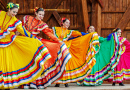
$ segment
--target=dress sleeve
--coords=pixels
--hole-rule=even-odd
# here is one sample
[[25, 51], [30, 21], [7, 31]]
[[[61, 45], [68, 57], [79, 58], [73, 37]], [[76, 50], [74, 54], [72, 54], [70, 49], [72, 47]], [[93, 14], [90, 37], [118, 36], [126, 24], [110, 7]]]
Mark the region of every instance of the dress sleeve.
[[53, 34], [53, 30], [47, 27], [48, 28], [43, 29], [42, 31], [53, 40], [59, 42], [60, 40]]
[[22, 28], [22, 23], [16, 26], [17, 31], [21, 33], [21, 34], [31, 38], [33, 38], [31, 37], [37, 38], [35, 37], [23, 27]]
[[71, 36], [75, 37], [80, 36], [82, 36], [81, 32], [77, 31], [72, 31], [72, 32]]
[[126, 39], [123, 44], [126, 46], [130, 45], [130, 42]]

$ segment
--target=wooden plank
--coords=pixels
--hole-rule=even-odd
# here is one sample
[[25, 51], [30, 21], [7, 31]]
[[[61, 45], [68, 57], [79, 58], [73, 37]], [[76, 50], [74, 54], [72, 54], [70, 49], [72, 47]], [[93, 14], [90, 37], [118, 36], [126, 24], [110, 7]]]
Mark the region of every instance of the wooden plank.
[[8, 10], [6, 8], [7, 3], [3, 0], [0, 0], [0, 2], [4, 8], [4, 10]]
[[[66, 12], [62, 11], [58, 11], [54, 10], [60, 14], [77, 14], [77, 12], [65, 11]], [[28, 13], [24, 12], [26, 13], [18, 13], [18, 15], [28, 15], [26, 14], [30, 15], [34, 15], [34, 13], [32, 13], [32, 11]]]
[[61, 18], [59, 14], [57, 13], [59, 12], [54, 11], [53, 14], [59, 25], [60, 27], [61, 25]]
[[128, 23], [130, 19], [129, 15], [130, 13], [130, 5], [129, 5], [126, 11], [121, 19], [116, 27], [117, 28], [118, 27], [119, 29], [120, 27], [123, 32]]
[[102, 11], [102, 13], [125, 13], [125, 11]]
[[115, 7], [116, 11], [121, 11], [119, 6], [120, 4], [120, 0], [116, 0], [116, 6]]
[[87, 7], [87, 1], [85, 0], [81, 0], [82, 4], [83, 17], [84, 24], [86, 32], [87, 32], [87, 28], [89, 24], [88, 14]]
[[112, 11], [113, 9], [113, 0], [109, 0], [108, 3], [108, 11]]
[[[70, 0], [70, 11], [74, 11], [74, 0]], [[73, 21], [74, 17], [73, 14], [70, 14], [70, 26], [73, 26]]]
[[112, 16], [112, 21], [111, 25], [112, 23], [111, 27], [115, 27], [115, 22], [116, 24], [115, 17], [115, 13], [113, 13]]
[[[74, 22], [73, 23], [76, 28], [78, 23], [77, 22], [77, 6], [75, 4], [74, 6], [74, 12], [76, 12], [75, 15], [73, 12], [74, 16]], [[74, 2], [76, 3], [77, 1], [77, 0]]]
[[127, 1], [125, 0], [123, 0], [123, 5], [122, 8], [124, 12], [127, 8]]
[[122, 11], [123, 9], [123, 0], [119, 0], [119, 7], [120, 9], [118, 10]]
[[78, 19], [77, 17], [78, 23], [77, 27], [79, 27], [79, 31], [84, 32], [85, 32], [85, 29], [83, 23], [83, 19], [82, 15], [83, 17], [82, 9], [82, 5], [81, 7], [82, 3], [81, 0], [77, 0], [76, 4], [77, 8], [77, 15]]
[[102, 30], [102, 32], [101, 36], [105, 38], [106, 37], [113, 32], [111, 31], [113, 30], [109, 29], [107, 30]]
[[[70, 6], [71, 3], [70, 0], [66, 0], [66, 4], [67, 2], [66, 7], [68, 9], [72, 8]], [[67, 15], [64, 14], [65, 17], [69, 19], [70, 19], [70, 14], [65, 14]], [[70, 23], [71, 23], [71, 22], [70, 21]]]
[[103, 8], [104, 7], [103, 2], [102, 0], [97, 0], [101, 7]]
[[[51, 4], [46, 8], [51, 9], [53, 9], [51, 8], [55, 9], [60, 5], [63, 0], [53, 0], [49, 3]], [[44, 17], [44, 21], [47, 22], [51, 16], [53, 12], [46, 12], [46, 13]]]
[[96, 31], [100, 36], [101, 34], [101, 8], [98, 2], [94, 0], [93, 0], [92, 7], [92, 20], [91, 25], [93, 25], [95, 27]]
[[104, 14], [101, 14], [101, 18], [102, 16], [101, 21], [101, 28], [104, 27]]
[[91, 3], [92, 3], [92, 0], [86, 0]]
[[111, 21], [112, 23], [111, 14], [108, 14], [107, 21], [107, 27], [111, 27], [111, 23], [112, 25]]

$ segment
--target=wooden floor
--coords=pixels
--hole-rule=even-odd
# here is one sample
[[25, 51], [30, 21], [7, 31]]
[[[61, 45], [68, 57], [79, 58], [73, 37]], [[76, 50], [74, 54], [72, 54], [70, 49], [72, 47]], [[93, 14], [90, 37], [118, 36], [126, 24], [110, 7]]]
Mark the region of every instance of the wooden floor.
[[[69, 83], [69, 87], [65, 87], [62, 83], [60, 87], [54, 87], [54, 84], [53, 84], [45, 89], [43, 90], [130, 90], [130, 84], [125, 84], [125, 86], [119, 86], [118, 84], [115, 86], [110, 85], [112, 84], [104, 84], [100, 86], [88, 86], [90, 87], [86, 86], [77, 86], [76, 83]], [[23, 90], [21, 89], [11, 89], [14, 90]], [[31, 90], [35, 90], [33, 89], [28, 89]]]

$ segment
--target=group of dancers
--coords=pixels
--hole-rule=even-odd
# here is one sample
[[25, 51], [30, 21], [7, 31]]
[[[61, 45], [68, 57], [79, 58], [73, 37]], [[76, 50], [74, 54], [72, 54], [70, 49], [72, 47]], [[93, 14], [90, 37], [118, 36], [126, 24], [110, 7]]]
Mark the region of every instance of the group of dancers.
[[[7, 11], [0, 11], [0, 63], [0, 89], [21, 88], [27, 89], [31, 88], [38, 89], [43, 89], [52, 84], [57, 84], [54, 86], [59, 88], [60, 84], [65, 84], [65, 87], [68, 87], [68, 83], [73, 82], [77, 82], [77, 85], [84, 86], [91, 86], [100, 85], [104, 82], [102, 80], [113, 81], [113, 87], [117, 82], [121, 86], [125, 86], [121, 81], [130, 79], [130, 66], [129, 62], [130, 52], [130, 44], [125, 38], [121, 37], [121, 29], [119, 28], [114, 29], [112, 34], [110, 34], [105, 38], [99, 36], [95, 31], [94, 26], [88, 26], [87, 33], [83, 32], [80, 32], [76, 30], [68, 30], [70, 23], [69, 19], [65, 18], [62, 18], [61, 23], [61, 27], [55, 27], [49, 28], [47, 24], [41, 20], [44, 18], [45, 10], [42, 8], [35, 8], [35, 17], [30, 16], [28, 15], [24, 16], [22, 22], [15, 17], [17, 15], [19, 8], [19, 4], [15, 4], [11, 2], [7, 4]], [[43, 38], [38, 35], [42, 32], [45, 33], [49, 38], [49, 40]], [[16, 30], [22, 34], [21, 36], [15, 34]]]

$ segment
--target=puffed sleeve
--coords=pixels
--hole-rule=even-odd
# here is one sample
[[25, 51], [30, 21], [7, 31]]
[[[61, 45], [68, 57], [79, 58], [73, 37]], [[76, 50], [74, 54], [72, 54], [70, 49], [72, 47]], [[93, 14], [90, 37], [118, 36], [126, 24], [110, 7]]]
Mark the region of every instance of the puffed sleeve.
[[43, 29], [42, 31], [53, 40], [59, 42], [60, 40], [53, 34], [53, 30], [47, 27], [48, 28]]
[[130, 45], [130, 42], [126, 39], [123, 43], [125, 46]]

